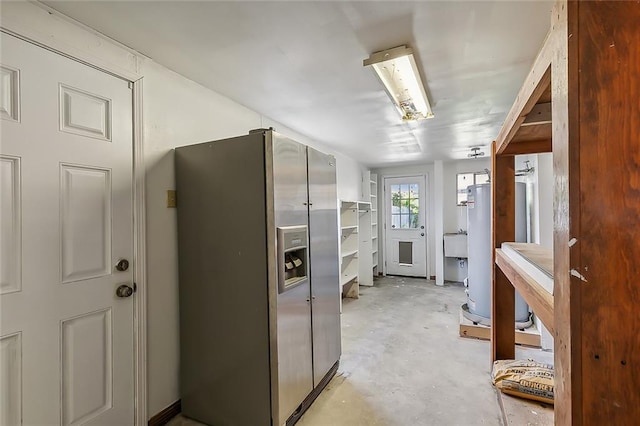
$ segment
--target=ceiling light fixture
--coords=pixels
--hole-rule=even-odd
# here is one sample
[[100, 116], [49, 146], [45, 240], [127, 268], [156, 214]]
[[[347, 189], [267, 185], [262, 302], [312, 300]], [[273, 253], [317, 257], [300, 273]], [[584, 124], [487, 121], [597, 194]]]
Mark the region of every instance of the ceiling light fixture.
[[367, 59], [363, 60], [363, 65], [372, 67], [383, 84], [387, 93], [402, 116], [403, 121], [408, 121], [433, 118], [433, 114], [411, 49], [403, 45], [387, 50], [374, 53]]
[[471, 158], [476, 158], [482, 156], [486, 155], [485, 154], [485, 153], [479, 150], [482, 148], [478, 147], [472, 147], [471, 150], [472, 152], [468, 154], [468, 157]]

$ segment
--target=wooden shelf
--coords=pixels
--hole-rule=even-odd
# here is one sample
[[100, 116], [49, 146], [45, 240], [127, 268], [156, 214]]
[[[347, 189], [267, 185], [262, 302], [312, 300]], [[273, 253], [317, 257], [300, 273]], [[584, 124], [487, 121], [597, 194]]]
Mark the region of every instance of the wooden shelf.
[[[502, 249], [496, 249], [495, 254], [495, 262], [499, 267], [518, 292], [530, 306], [533, 311], [552, 334], [554, 333], [553, 296], [540, 284], [530, 275], [505, 254]], [[548, 251], [548, 261], [552, 263], [551, 251]]]

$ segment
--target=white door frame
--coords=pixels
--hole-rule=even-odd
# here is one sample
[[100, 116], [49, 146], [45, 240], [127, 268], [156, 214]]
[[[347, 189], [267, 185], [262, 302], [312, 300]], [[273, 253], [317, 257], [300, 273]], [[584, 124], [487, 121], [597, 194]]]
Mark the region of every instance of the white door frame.
[[[430, 207], [429, 194], [429, 182], [427, 173], [421, 173], [416, 173], [382, 175], [383, 210], [382, 219], [383, 226], [382, 239], [381, 243], [383, 248], [382, 271], [383, 276], [387, 276], [387, 260], [388, 254], [386, 248], [386, 228], [388, 220], [386, 205], [386, 185], [387, 179], [413, 177], [418, 176], [424, 178], [425, 185], [424, 196], [425, 203]], [[429, 207], [424, 211], [425, 217], [425, 230], [428, 238], [424, 239], [425, 245], [426, 278], [430, 280], [431, 274], [429, 256], [430, 252], [429, 245], [429, 239], [431, 236], [429, 230], [429, 221], [430, 217], [429, 212]]]
[[[135, 426], [143, 426], [147, 424], [147, 337], [146, 324], [147, 320], [146, 291], [146, 223], [145, 198], [145, 164], [143, 146], [143, 77], [99, 60], [94, 56], [76, 49], [54, 37], [46, 37], [28, 26], [29, 18], [17, 24], [15, 21], [12, 29], [1, 26], [0, 31], [17, 38], [129, 82], [132, 88], [133, 116], [133, 183], [133, 250], [134, 280], [136, 291], [134, 298], [133, 330], [134, 334], [134, 422]], [[65, 21], [70, 20], [49, 8], [37, 2], [36, 6], [46, 10]]]

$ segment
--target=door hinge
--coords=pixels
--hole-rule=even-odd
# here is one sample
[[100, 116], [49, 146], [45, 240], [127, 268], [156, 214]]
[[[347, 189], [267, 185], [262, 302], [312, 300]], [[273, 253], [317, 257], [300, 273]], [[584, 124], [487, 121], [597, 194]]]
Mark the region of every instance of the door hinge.
[[132, 288], [133, 286], [133, 291], [134, 293], [137, 292], [137, 285], [134, 281]]
[[133, 89], [133, 84], [132, 82], [128, 82], [128, 87], [129, 89]]

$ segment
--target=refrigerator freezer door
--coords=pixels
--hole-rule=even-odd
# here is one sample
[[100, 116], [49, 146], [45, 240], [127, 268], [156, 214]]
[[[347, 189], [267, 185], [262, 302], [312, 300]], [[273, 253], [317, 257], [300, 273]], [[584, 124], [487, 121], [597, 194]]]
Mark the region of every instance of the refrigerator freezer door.
[[310, 254], [312, 261], [310, 266], [311, 274], [312, 310], [314, 387], [318, 385], [329, 370], [339, 359], [341, 352], [340, 306], [339, 262], [338, 243], [336, 177], [335, 158], [308, 147], [309, 210]]
[[[276, 424], [282, 426], [313, 389], [311, 325], [310, 283], [307, 278], [304, 282], [282, 292], [273, 291], [273, 287], [277, 288], [277, 282], [270, 282], [271, 294], [277, 294], [276, 315], [271, 314], [271, 319], [275, 320], [277, 342], [272, 350], [272, 356], [277, 355], [277, 372], [272, 373], [272, 395], [277, 395], [278, 399], [273, 404]], [[276, 228], [308, 226], [308, 200], [306, 147], [271, 131], [273, 199], [274, 223]], [[308, 250], [304, 250], [306, 258], [302, 260], [308, 265]]]

